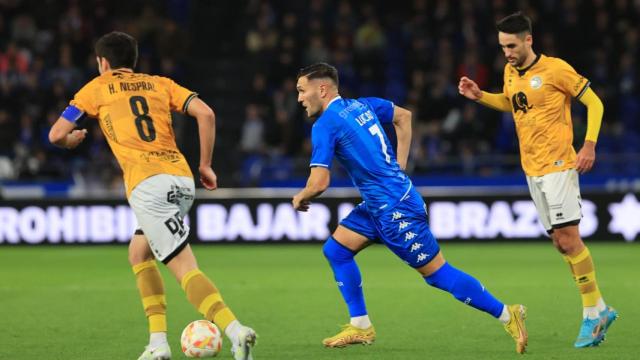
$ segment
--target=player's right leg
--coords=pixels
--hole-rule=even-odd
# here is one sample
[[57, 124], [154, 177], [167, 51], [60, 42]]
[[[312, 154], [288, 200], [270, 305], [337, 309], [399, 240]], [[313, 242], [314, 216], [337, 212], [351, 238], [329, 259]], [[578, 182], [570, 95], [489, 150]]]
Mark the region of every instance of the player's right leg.
[[354, 257], [359, 251], [371, 244], [369, 238], [377, 238], [374, 227], [364, 209], [364, 205], [360, 204], [343, 220], [334, 233], [325, 243], [323, 247], [323, 252], [333, 271], [336, 283], [347, 306], [350, 316], [350, 323], [343, 326], [339, 333], [322, 341], [326, 347], [342, 347], [354, 344], [371, 344], [375, 339], [375, 330], [369, 318], [366, 308], [362, 286], [362, 279], [360, 271]]
[[136, 282], [142, 302], [145, 313], [148, 319], [150, 336], [149, 342], [139, 360], [167, 360], [171, 358], [171, 351], [167, 340], [166, 303], [164, 286], [163, 281], [150, 248], [146, 239], [141, 230], [137, 230], [131, 241], [129, 247], [129, 261], [136, 278]]

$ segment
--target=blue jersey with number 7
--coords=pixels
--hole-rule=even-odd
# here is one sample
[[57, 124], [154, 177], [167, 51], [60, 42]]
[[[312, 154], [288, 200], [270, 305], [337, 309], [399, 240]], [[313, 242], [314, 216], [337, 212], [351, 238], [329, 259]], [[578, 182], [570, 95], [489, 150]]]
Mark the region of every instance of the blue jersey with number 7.
[[395, 152], [381, 125], [393, 122], [394, 104], [390, 101], [374, 97], [351, 99], [336, 97], [329, 104], [327, 108], [312, 126], [312, 155], [310, 165], [330, 168], [334, 155], [348, 173], [361, 194], [369, 212], [373, 214], [395, 205], [407, 194], [411, 187], [411, 181], [400, 168], [396, 160]]

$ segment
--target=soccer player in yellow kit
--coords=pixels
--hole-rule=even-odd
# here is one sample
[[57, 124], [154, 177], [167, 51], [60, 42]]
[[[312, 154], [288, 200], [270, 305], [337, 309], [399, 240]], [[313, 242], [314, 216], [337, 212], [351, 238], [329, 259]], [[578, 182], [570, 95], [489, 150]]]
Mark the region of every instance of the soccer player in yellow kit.
[[217, 324], [231, 340], [234, 359], [252, 359], [251, 351], [256, 341], [256, 334], [252, 329], [241, 324], [223, 301], [218, 289], [199, 269], [194, 255], [187, 241], [189, 228], [182, 222], [193, 202], [195, 189], [193, 176], [184, 157], [177, 148], [171, 124], [171, 111], [179, 111], [195, 117], [198, 121], [200, 145], [200, 181], [209, 191], [217, 188], [217, 178], [211, 167], [212, 154], [215, 137], [215, 116], [210, 107], [198, 98], [197, 94], [177, 84], [172, 79], [133, 72], [138, 54], [136, 39], [122, 32], [113, 32], [102, 36], [94, 46], [100, 75], [81, 88], [49, 132], [49, 140], [59, 147], [73, 149], [86, 137], [86, 130], [74, 130], [77, 120], [86, 115], [97, 119], [106, 138], [123, 171], [128, 201], [138, 221], [138, 227], [129, 245], [129, 260], [135, 275], [144, 310], [149, 322], [150, 340], [139, 360], [165, 360], [171, 358], [171, 351], [167, 341], [166, 302], [164, 285], [155, 259], [163, 262], [173, 274], [184, 290], [188, 299], [205, 318]]
[[[578, 174], [589, 171], [595, 160], [595, 147], [602, 119], [603, 106], [600, 100], [589, 86], [590, 82], [563, 60], [535, 53], [532, 48], [532, 32], [530, 19], [519, 12], [502, 19], [497, 23], [498, 39], [508, 62], [505, 67], [503, 92], [495, 94], [482, 91], [474, 81], [466, 77], [459, 79], [459, 94], [499, 111], [512, 112], [519, 140], [522, 166], [527, 177], [528, 186], [542, 224], [550, 235], [555, 246], [569, 265], [582, 298], [583, 308], [583, 322], [574, 347], [598, 346], [604, 339], [608, 328], [618, 316], [617, 311], [606, 305], [596, 282], [594, 265], [589, 251], [579, 235], [578, 225], [582, 216]], [[588, 108], [587, 131], [584, 145], [577, 155], [572, 145], [573, 131], [570, 109], [572, 96], [583, 103]]]

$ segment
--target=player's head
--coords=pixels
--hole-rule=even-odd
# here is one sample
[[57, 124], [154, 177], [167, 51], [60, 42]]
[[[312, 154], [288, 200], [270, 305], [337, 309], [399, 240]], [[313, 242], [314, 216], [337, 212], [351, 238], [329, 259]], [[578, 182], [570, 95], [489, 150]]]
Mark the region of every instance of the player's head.
[[298, 100], [306, 110], [307, 114], [310, 118], [318, 117], [323, 112], [325, 105], [338, 95], [338, 87], [339, 81], [338, 76], [338, 72], [336, 68], [326, 63], [317, 63], [301, 69], [298, 73], [297, 84]]
[[503, 51], [508, 62], [513, 66], [520, 67], [524, 62], [531, 51], [532, 47], [532, 31], [531, 20], [520, 12], [516, 12], [500, 20], [496, 25], [498, 32], [499, 43]]
[[138, 56], [138, 50], [137, 41], [131, 36], [125, 33], [115, 31], [102, 36], [95, 44], [95, 51], [98, 63], [98, 68], [100, 73], [112, 69], [124, 68], [133, 69], [136, 64]]

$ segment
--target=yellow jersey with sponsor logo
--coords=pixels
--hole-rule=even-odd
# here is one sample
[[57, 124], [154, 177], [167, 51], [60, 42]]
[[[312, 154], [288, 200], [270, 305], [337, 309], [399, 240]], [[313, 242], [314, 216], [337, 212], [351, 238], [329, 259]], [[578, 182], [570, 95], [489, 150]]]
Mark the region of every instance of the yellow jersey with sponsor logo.
[[148, 177], [159, 174], [164, 174], [193, 177], [192, 173], [184, 157], [177, 148], [175, 137], [171, 124], [171, 110], [185, 112], [189, 103], [197, 94], [177, 84], [169, 78], [138, 73], [120, 69], [106, 72], [95, 78], [78, 91], [70, 103], [91, 117], [97, 118], [101, 129], [122, 169], [128, 198], [135, 186]]
[[580, 75], [567, 63], [561, 59], [539, 55], [531, 66], [520, 70], [507, 63], [504, 72], [504, 84], [503, 93], [511, 102], [513, 115], [519, 140], [522, 167], [528, 176], [540, 176], [575, 167], [576, 154], [572, 145], [573, 139], [573, 129], [571, 115], [571, 97], [580, 98], [588, 88], [590, 82], [584, 77]]

